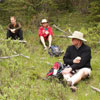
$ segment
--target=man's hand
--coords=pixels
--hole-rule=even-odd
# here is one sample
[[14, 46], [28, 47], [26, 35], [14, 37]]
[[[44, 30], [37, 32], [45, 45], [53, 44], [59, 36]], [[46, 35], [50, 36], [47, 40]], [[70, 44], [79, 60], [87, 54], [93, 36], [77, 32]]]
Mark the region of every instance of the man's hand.
[[15, 30], [17, 29], [11, 29], [10, 31], [13, 33], [15, 33]]
[[72, 68], [70, 66], [69, 68], [65, 68], [62, 72], [62, 74], [67, 74], [71, 72], [72, 70]]
[[81, 59], [81, 57], [76, 57], [73, 61], [73, 63], [80, 63]]

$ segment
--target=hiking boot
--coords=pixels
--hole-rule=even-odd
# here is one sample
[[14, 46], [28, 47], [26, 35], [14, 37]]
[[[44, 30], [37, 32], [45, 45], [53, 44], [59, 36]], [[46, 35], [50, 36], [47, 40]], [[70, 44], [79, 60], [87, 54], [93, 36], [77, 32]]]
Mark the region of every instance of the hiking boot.
[[71, 92], [76, 92], [77, 88], [78, 87], [72, 86], [69, 88], [73, 91]]
[[78, 88], [72, 85], [72, 81], [67, 81], [67, 85], [71, 87], [69, 88], [73, 91], [71, 92], [76, 92], [77, 89]]

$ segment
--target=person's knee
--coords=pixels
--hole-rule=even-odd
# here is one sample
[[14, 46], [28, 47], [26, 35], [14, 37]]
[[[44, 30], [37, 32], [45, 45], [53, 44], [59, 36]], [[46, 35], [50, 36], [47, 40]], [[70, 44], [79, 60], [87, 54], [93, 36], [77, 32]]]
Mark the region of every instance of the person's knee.
[[40, 36], [40, 40], [43, 40], [45, 38], [42, 36]]
[[40, 40], [41, 42], [45, 42], [45, 38], [42, 36], [40, 36]]
[[20, 29], [16, 31], [17, 33], [22, 34], [23, 33], [22, 29]]
[[84, 68], [80, 70], [79, 73], [83, 76], [81, 77], [85, 77], [89, 75], [90, 75], [91, 71], [91, 70], [87, 68]]
[[52, 39], [52, 35], [50, 35], [49, 34], [48, 39]]

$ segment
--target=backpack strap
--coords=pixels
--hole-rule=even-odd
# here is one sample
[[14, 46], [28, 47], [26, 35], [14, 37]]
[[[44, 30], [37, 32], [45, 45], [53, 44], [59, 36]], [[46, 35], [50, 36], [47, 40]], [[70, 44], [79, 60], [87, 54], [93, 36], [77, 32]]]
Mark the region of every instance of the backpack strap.
[[48, 53], [52, 58], [53, 56], [52, 48], [55, 46], [51, 46], [48, 50]]

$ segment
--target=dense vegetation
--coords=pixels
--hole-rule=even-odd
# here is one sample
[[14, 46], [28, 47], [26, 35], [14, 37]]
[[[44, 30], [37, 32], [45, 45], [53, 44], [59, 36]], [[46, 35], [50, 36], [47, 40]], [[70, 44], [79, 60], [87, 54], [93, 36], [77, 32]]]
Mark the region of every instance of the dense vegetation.
[[[4, 1], [0, 3], [0, 57], [7, 56], [15, 55], [18, 54], [22, 54], [31, 58], [29, 59], [28, 59], [22, 56], [20, 56], [8, 59], [0, 59], [0, 100], [99, 100], [100, 96], [97, 92], [93, 91], [90, 87], [92, 85], [96, 87], [100, 88], [100, 72], [99, 74], [100, 66], [100, 31], [99, 33], [100, 27], [100, 1], [98, 0], [2, 0]], [[93, 69], [92, 74], [90, 79], [84, 80], [80, 82], [77, 86], [78, 87], [78, 91], [76, 93], [72, 93], [67, 85], [65, 88], [57, 79], [56, 79], [51, 82], [49, 81], [44, 81], [43, 79], [48, 71], [53, 65], [56, 61], [59, 61], [63, 63], [62, 59], [63, 55], [57, 58], [48, 56], [48, 51], [44, 51], [42, 46], [39, 41], [38, 34], [38, 27], [40, 26], [40, 22], [42, 18], [47, 18], [49, 21], [51, 26], [54, 24], [58, 25], [59, 27], [68, 33], [69, 33], [69, 28], [72, 32], [76, 30], [83, 32], [88, 42], [86, 42], [92, 49], [92, 60], [91, 64]], [[20, 21], [23, 26], [24, 34], [24, 38], [27, 42], [26, 44], [10, 41], [12, 40], [2, 40], [7, 37], [6, 36], [6, 29], [7, 25], [9, 22], [9, 17], [13, 15], [17, 17], [18, 21]], [[63, 33], [53, 28], [54, 35], [53, 40], [53, 44], [58, 45], [65, 51], [68, 45], [71, 45], [71, 41], [70, 39], [55, 37], [58, 35], [64, 35]]]

